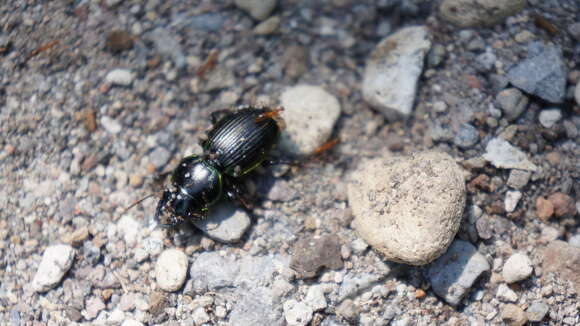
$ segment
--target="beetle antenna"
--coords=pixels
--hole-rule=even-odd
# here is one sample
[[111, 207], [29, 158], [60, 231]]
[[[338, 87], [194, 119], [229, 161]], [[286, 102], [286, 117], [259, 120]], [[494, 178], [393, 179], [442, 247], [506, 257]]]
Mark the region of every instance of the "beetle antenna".
[[132, 204], [126, 208], [125, 209], [121, 214], [122, 215], [123, 215], [128, 211], [137, 205], [141, 203], [147, 199], [148, 199], [154, 196], [154, 194], [150, 194], [144, 197], [145, 198], [140, 199]]

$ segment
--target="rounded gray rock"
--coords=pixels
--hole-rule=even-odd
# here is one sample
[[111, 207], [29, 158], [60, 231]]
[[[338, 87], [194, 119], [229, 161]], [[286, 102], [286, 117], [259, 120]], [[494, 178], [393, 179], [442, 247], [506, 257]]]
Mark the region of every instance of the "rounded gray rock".
[[529, 257], [522, 253], [516, 253], [511, 256], [506, 262], [503, 268], [502, 274], [504, 279], [507, 283], [512, 283], [517, 282], [523, 280], [527, 278], [531, 275], [533, 270], [532, 263]]
[[502, 22], [508, 17], [515, 14], [523, 9], [526, 5], [526, 0], [514, 0], [510, 1], [500, 0], [444, 0], [440, 6], [440, 14], [443, 19], [455, 25], [462, 27], [491, 26]]
[[157, 283], [160, 288], [169, 292], [175, 291], [181, 288], [185, 281], [187, 275], [188, 263], [188, 258], [181, 250], [175, 249], [168, 249], [161, 253], [157, 261], [155, 271]]
[[212, 207], [209, 211], [207, 218], [200, 220], [193, 221], [196, 227], [201, 230], [210, 237], [215, 240], [224, 243], [230, 243], [239, 241], [251, 224], [251, 219], [247, 212], [238, 208], [230, 202], [225, 201]]
[[312, 318], [313, 312], [312, 308], [304, 303], [292, 299], [285, 302], [284, 305], [284, 316], [288, 325], [304, 326], [308, 324]]
[[332, 95], [319, 86], [303, 85], [299, 85], [288, 89], [281, 95], [281, 104], [285, 109], [280, 113], [286, 125], [281, 135], [280, 146], [283, 150], [293, 155], [310, 155], [320, 146], [324, 144], [329, 138], [332, 133], [333, 128], [341, 113], [341, 107], [339, 101]]
[[389, 260], [414, 265], [424, 265], [436, 259], [444, 253], [453, 240], [459, 228], [466, 197], [465, 185], [462, 171], [453, 159], [447, 154], [439, 152], [422, 152], [405, 157], [383, 157], [367, 161], [353, 174], [354, 178], [348, 189], [348, 200], [355, 216], [354, 225], [357, 232], [366, 242], [379, 251]]

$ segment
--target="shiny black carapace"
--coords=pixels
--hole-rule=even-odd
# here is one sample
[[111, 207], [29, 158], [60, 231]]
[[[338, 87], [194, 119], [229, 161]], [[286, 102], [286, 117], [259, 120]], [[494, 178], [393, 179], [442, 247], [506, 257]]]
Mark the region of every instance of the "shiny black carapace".
[[244, 107], [234, 111], [217, 111], [212, 116], [213, 127], [208, 133], [208, 139], [202, 142], [203, 154], [185, 157], [173, 172], [170, 187], [166, 189], [158, 203], [155, 218], [162, 226], [173, 227], [185, 220], [192, 219], [200, 219], [205, 217], [209, 208], [220, 200], [224, 194], [248, 207], [243, 191], [238, 183], [238, 178], [250, 172], [258, 166], [268, 157], [269, 153], [278, 141], [283, 123], [279, 114], [281, 108], [270, 110], [266, 108]]

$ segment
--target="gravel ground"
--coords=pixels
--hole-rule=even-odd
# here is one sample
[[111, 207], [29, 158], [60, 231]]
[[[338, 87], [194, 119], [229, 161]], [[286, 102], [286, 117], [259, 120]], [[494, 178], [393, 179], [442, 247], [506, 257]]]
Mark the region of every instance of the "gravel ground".
[[[276, 1], [162, 1], [156, 0], [48, 1], [1, 1], [0, 6], [0, 325], [433, 325], [541, 324], [580, 325], [580, 213], [580, 2], [569, 0], [487, 1], [498, 6], [486, 11], [469, 1], [378, 0]], [[465, 182], [462, 224], [447, 252], [430, 264], [418, 266], [390, 262], [356, 233], [354, 199], [347, 190], [353, 174], [383, 173], [361, 169], [362, 161], [390, 156], [397, 157], [427, 150], [446, 152], [461, 167]], [[159, 195], [165, 173], [170, 172], [184, 155], [201, 152], [199, 141], [210, 127], [211, 112], [244, 104], [276, 106], [284, 103], [286, 120], [293, 122], [276, 157], [299, 152], [303, 165], [261, 168], [246, 182], [257, 206], [250, 213], [226, 203], [212, 211], [210, 219], [172, 231], [156, 228], [152, 217], [157, 200], [150, 198], [126, 212], [126, 207], [150, 194]], [[341, 140], [331, 151], [312, 158], [313, 149], [334, 137]]]

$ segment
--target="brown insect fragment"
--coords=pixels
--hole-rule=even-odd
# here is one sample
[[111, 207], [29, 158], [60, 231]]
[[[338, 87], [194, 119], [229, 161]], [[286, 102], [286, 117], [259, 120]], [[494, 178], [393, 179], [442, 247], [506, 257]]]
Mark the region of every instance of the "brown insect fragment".
[[196, 76], [200, 78], [204, 78], [207, 73], [214, 69], [217, 64], [217, 63], [219, 52], [218, 50], [212, 50], [209, 54], [207, 60], [206, 58], [206, 62], [199, 67], [196, 72]]
[[30, 60], [31, 58], [36, 56], [43, 52], [44, 52], [50, 49], [59, 44], [60, 41], [59, 40], [55, 40], [47, 43], [39, 47], [34, 50], [27, 56], [26, 61]]
[[535, 14], [533, 15], [534, 21], [534, 23], [537, 27], [542, 29], [546, 31], [549, 35], [553, 37], [557, 35], [558, 35], [559, 32], [556, 26], [546, 18], [539, 14]]

